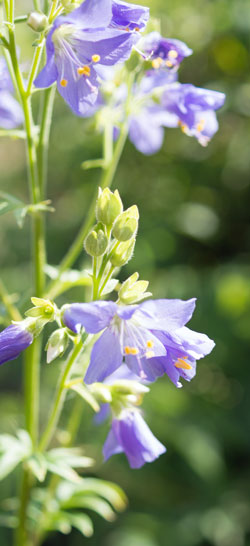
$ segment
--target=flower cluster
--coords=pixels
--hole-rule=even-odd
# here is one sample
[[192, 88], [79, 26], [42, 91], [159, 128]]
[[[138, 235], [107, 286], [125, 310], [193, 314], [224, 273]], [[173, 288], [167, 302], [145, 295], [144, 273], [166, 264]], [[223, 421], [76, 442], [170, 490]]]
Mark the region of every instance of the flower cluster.
[[117, 0], [86, 0], [69, 15], [57, 17], [47, 37], [47, 63], [36, 79], [35, 83], [37, 87], [48, 87], [56, 81], [60, 93], [76, 115], [82, 116], [86, 114], [91, 106], [97, 101], [98, 93], [100, 68], [104, 66], [111, 66], [119, 62], [124, 62], [130, 55], [132, 47], [138, 40], [140, 36], [140, 31], [144, 29], [149, 16], [149, 9]]
[[0, 127], [6, 129], [13, 129], [20, 125], [23, 121], [23, 115], [22, 110], [19, 104], [12, 94], [13, 88], [11, 80], [5, 60], [3, 57], [0, 57]]

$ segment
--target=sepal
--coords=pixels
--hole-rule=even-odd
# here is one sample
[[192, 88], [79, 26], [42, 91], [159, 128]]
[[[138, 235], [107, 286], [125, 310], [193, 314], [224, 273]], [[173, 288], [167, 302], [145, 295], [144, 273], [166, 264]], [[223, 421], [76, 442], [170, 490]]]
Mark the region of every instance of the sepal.
[[121, 286], [118, 293], [119, 299], [120, 302], [128, 305], [131, 304], [136, 303], [152, 295], [151, 292], [146, 291], [148, 287], [149, 282], [144, 280], [138, 281], [139, 274], [136, 272], [127, 279]]

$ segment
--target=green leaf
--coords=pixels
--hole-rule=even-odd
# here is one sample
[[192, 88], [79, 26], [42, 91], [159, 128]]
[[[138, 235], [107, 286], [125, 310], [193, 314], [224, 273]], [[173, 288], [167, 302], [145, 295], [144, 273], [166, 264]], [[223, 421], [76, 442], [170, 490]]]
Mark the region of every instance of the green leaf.
[[62, 482], [59, 485], [57, 491], [57, 496], [60, 502], [64, 503], [68, 501], [76, 495], [87, 495], [91, 496], [96, 495], [102, 497], [110, 503], [117, 511], [121, 511], [125, 509], [127, 505], [127, 498], [125, 494], [121, 488], [117, 485], [111, 482], [106, 481], [95, 478], [84, 478], [84, 480], [78, 485], [70, 483]]
[[75, 494], [70, 500], [62, 504], [61, 506], [63, 510], [67, 509], [76, 508], [86, 508], [94, 511], [102, 517], [108, 521], [113, 521], [116, 517], [115, 513], [108, 502], [100, 497], [80, 494]]
[[88, 388], [83, 385], [83, 383], [81, 384], [76, 384], [71, 386], [70, 389], [72, 390], [82, 397], [92, 408], [95, 412], [99, 412], [100, 411], [100, 407], [96, 400], [92, 394], [88, 389]]
[[49, 460], [53, 462], [58, 463], [62, 462], [62, 463], [72, 467], [73, 468], [84, 468], [92, 466], [94, 464], [94, 460], [92, 458], [86, 457], [82, 455], [82, 448], [61, 448], [56, 448], [49, 451], [46, 455]]
[[57, 267], [46, 264], [44, 270], [47, 275], [50, 279], [55, 280], [60, 279], [60, 284], [57, 289], [55, 294], [53, 291], [53, 298], [65, 292], [73, 287], [78, 286], [92, 286], [92, 280], [90, 275], [90, 271], [87, 270], [79, 271], [71, 269], [64, 272], [60, 275]]
[[67, 513], [68, 518], [72, 526], [74, 527], [84, 535], [84, 536], [89, 537], [93, 535], [93, 525], [91, 520], [90, 517], [85, 514], [79, 514]]
[[16, 528], [18, 524], [18, 518], [12, 515], [8, 515], [3, 513], [0, 513], [0, 526], [3, 527], [12, 528]]
[[18, 464], [24, 460], [31, 454], [32, 446], [31, 440], [27, 432], [23, 430], [17, 432], [18, 438], [7, 434], [0, 435], [0, 479], [2, 479], [12, 472]]
[[26, 207], [26, 204], [22, 201], [8, 193], [1, 191], [0, 192], [0, 215], [2, 215], [9, 212], [14, 211], [18, 209], [22, 209]]
[[47, 463], [46, 459], [42, 453], [36, 453], [31, 456], [31, 457], [27, 459], [26, 463], [28, 467], [33, 474], [37, 479], [38, 481], [43, 482], [45, 479], [47, 472]]

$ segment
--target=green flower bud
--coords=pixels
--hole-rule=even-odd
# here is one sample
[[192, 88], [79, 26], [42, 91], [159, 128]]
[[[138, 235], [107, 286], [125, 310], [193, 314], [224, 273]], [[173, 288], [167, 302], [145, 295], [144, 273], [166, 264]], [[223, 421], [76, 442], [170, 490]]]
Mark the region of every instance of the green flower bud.
[[54, 320], [55, 318], [56, 310], [56, 306], [49, 300], [44, 299], [35, 297], [32, 297], [31, 300], [34, 306], [25, 313], [26, 316], [30, 317], [39, 318], [45, 321], [46, 322], [50, 322]]
[[139, 212], [137, 207], [138, 206], [134, 205], [122, 213], [116, 220], [113, 227], [112, 233], [115, 238], [120, 241], [126, 241], [130, 239], [136, 235], [138, 227]]
[[100, 256], [104, 254], [107, 248], [108, 244], [108, 239], [104, 231], [103, 226], [104, 225], [97, 224], [87, 236], [84, 243], [84, 247], [87, 253], [91, 256], [95, 257]]
[[99, 195], [97, 200], [96, 209], [96, 217], [98, 221], [109, 227], [112, 226], [116, 218], [120, 215], [123, 210], [123, 205], [118, 191], [116, 189], [114, 193], [109, 190], [109, 188], [106, 188], [102, 191], [99, 187]]
[[135, 243], [135, 239], [130, 239], [129, 241], [120, 243], [118, 247], [112, 253], [110, 259], [111, 264], [115, 267], [120, 267], [126, 264], [132, 257], [134, 249]]
[[48, 19], [46, 15], [42, 13], [33, 11], [29, 15], [27, 21], [28, 26], [30, 26], [33, 30], [37, 32], [41, 32], [45, 30], [48, 26]]
[[122, 285], [118, 293], [120, 302], [127, 304], [137, 303], [143, 299], [152, 295], [150, 292], [146, 292], [149, 282], [144, 280], [138, 281], [139, 275], [138, 273], [135, 273], [125, 281]]
[[51, 334], [46, 346], [47, 354], [47, 363], [51, 362], [64, 353], [68, 345], [68, 337], [65, 328], [61, 328], [56, 330]]

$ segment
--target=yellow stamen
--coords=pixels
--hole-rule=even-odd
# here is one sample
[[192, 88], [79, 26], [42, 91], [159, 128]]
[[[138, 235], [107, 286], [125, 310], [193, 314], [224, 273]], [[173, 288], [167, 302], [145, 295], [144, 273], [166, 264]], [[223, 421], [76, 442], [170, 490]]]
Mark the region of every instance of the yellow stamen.
[[155, 356], [155, 355], [154, 351], [147, 351], [145, 355], [147, 359], [148, 358], [151, 358]]
[[188, 129], [187, 125], [181, 122], [181, 120], [179, 120], [178, 123], [178, 125], [181, 129], [184, 134], [187, 133], [187, 129]]
[[129, 355], [131, 355], [129, 354], [134, 355], [138, 354], [139, 350], [135, 347], [125, 346], [124, 349], [125, 354]]
[[81, 75], [90, 76], [90, 71], [91, 73], [90, 67], [87, 65], [80, 67], [77, 69], [78, 74]]
[[166, 60], [166, 63], [165, 63], [168, 68], [172, 68], [173, 67], [173, 63], [169, 60]]
[[66, 87], [68, 84], [68, 80], [67, 79], [63, 79], [60, 81], [60, 85], [63, 87]]
[[157, 57], [157, 58], [152, 60], [152, 67], [156, 69], [160, 68], [160, 65], [161, 67], [163, 61], [162, 61], [161, 57]]
[[152, 348], [154, 345], [154, 344], [153, 340], [148, 340], [147, 342], [147, 346], [148, 348]]
[[202, 132], [204, 129], [205, 124], [205, 120], [203, 119], [201, 119], [199, 123], [198, 123], [196, 127], [198, 132]]
[[178, 358], [176, 362], [174, 363], [175, 367], [182, 369], [184, 369], [188, 370], [192, 369], [192, 366], [186, 362], [187, 356], [186, 356], [182, 358]]
[[140, 28], [139, 27], [135, 27], [135, 29], [134, 30], [138, 32], [140, 31]]
[[168, 57], [169, 57], [173, 59], [174, 59], [178, 57], [178, 52], [175, 50], [170, 50], [168, 53]]
[[96, 54], [92, 55], [92, 60], [95, 64], [96, 63], [100, 61], [100, 55]]
[[126, 27], [125, 30], [127, 32], [131, 31], [130, 30], [129, 27]]

